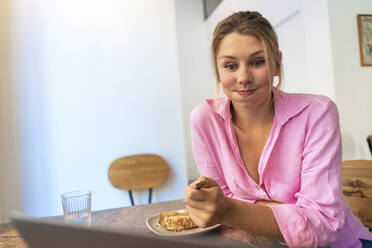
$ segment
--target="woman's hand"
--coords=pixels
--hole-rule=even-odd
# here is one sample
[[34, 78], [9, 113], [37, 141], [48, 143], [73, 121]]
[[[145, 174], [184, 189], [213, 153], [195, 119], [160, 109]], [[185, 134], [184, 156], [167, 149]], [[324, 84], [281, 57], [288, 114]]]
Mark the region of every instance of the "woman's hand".
[[[188, 186], [184, 190], [186, 197], [185, 199], [186, 207], [192, 219], [198, 226], [202, 227], [206, 227], [222, 223], [224, 222], [224, 218], [230, 207], [230, 203], [229, 198], [225, 197], [222, 191], [216, 182], [212, 179], [205, 177], [200, 177]], [[204, 184], [200, 184], [200, 182], [204, 181], [206, 182]]]
[[[193, 221], [200, 227], [206, 227], [218, 224], [223, 224], [235, 228], [243, 230], [250, 233], [278, 238], [280, 241], [283, 237], [277, 223], [273, 212], [270, 207], [261, 205], [277, 204], [281, 204], [273, 201], [266, 201], [262, 200], [258, 201], [254, 204], [240, 200], [227, 197], [225, 197], [222, 191], [216, 182], [212, 179], [204, 177], [199, 177], [196, 181], [190, 184], [184, 191], [186, 196], [185, 201], [187, 209]], [[203, 181], [205, 181], [204, 185], [198, 183]]]

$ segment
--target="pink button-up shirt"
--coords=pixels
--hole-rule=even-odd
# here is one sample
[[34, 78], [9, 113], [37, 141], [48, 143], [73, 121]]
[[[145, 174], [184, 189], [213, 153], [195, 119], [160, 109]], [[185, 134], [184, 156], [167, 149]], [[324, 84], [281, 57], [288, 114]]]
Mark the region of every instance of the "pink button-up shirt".
[[[337, 248], [362, 247], [359, 238], [372, 240], [372, 236], [361, 223], [352, 213], [349, 207], [343, 200], [341, 177], [341, 141], [337, 106], [328, 97], [305, 94], [288, 94], [280, 91], [279, 97], [274, 100], [275, 115], [271, 131], [261, 155], [258, 166], [258, 172], [260, 177], [259, 185], [250, 177], [246, 170], [240, 153], [231, 119], [230, 102], [228, 98], [220, 98], [216, 108], [214, 100], [209, 100], [205, 103], [198, 106], [192, 111], [190, 119], [193, 149], [196, 162], [201, 175], [215, 179], [226, 196], [253, 203], [259, 199], [276, 201], [284, 204], [270, 206], [274, 214], [284, 239], [289, 247], [314, 247], [330, 245]], [[273, 94], [279, 94], [278, 90], [274, 89]]]

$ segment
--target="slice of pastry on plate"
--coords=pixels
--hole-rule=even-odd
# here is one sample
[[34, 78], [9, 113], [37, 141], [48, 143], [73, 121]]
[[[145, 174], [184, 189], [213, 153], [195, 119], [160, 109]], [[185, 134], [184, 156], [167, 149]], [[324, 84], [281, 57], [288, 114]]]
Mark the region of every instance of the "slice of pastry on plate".
[[160, 225], [167, 230], [173, 231], [177, 231], [175, 232], [181, 231], [185, 229], [189, 229], [197, 227], [197, 226], [192, 220], [188, 212], [184, 211], [180, 211], [176, 212], [166, 212], [160, 213], [160, 217], [159, 222]]

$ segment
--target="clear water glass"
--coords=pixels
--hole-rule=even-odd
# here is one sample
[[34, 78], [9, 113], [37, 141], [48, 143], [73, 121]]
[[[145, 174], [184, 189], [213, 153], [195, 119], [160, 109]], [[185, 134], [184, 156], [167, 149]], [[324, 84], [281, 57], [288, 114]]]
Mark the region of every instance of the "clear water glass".
[[87, 226], [91, 226], [91, 191], [85, 190], [81, 190], [79, 191], [68, 192], [61, 195], [62, 205], [64, 214], [64, 218], [65, 222], [70, 223], [79, 224]]

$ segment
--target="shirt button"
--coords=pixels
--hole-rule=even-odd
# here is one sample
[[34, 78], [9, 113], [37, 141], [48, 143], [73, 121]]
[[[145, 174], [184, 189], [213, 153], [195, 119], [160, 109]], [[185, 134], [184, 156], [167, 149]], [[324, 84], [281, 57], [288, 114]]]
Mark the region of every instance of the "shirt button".
[[338, 217], [338, 213], [335, 213], [334, 216], [336, 219]]

